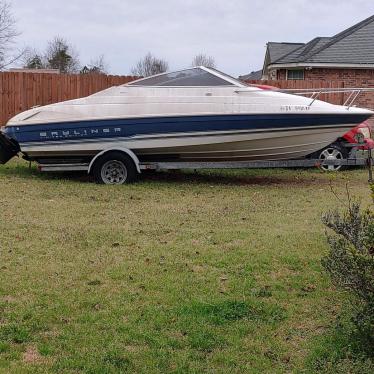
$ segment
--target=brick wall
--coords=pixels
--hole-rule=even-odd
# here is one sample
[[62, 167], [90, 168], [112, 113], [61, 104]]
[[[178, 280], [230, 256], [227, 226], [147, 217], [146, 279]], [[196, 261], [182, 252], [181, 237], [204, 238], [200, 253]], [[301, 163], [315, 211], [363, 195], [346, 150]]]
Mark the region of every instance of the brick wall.
[[[322, 80], [327, 81], [331, 80], [348, 81], [346, 82], [358, 80], [367, 81], [374, 81], [374, 69], [341, 69], [319, 68], [313, 68], [309, 70], [307, 68], [305, 71], [305, 80]], [[286, 80], [286, 69], [278, 69], [277, 72], [277, 80]]]
[[[305, 70], [305, 81], [309, 81], [314, 82], [314, 81], [325, 82], [341, 82], [343, 87], [348, 88], [359, 87], [374, 88], [374, 69], [338, 69], [316, 68], [309, 70]], [[372, 93], [363, 93], [357, 100], [356, 105], [362, 107], [374, 110], [374, 92]], [[277, 76], [278, 80], [286, 80], [286, 69], [281, 69], [277, 71]]]
[[374, 81], [374, 69], [333, 69], [319, 68], [317, 69], [315, 68], [310, 70], [305, 70], [305, 80], [337, 80], [344, 81], [348, 83], [351, 82], [355, 82], [359, 80], [366, 82], [372, 81], [372, 85]]

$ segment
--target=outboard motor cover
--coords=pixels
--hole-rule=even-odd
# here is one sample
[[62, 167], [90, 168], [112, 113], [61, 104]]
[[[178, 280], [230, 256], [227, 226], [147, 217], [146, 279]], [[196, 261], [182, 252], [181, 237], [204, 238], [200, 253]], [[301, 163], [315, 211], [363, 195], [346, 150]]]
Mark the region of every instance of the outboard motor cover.
[[17, 154], [20, 150], [19, 146], [17, 142], [7, 137], [4, 133], [0, 131], [0, 164], [4, 164]]

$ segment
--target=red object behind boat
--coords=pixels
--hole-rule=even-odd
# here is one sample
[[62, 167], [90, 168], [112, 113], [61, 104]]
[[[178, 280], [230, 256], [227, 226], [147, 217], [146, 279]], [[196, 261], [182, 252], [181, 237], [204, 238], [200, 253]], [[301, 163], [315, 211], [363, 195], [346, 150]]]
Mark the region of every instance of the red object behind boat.
[[344, 139], [350, 143], [358, 143], [357, 136], [359, 134], [364, 136], [364, 140], [366, 144], [366, 145], [359, 148], [359, 149], [366, 150], [370, 148], [370, 149], [374, 149], [374, 140], [370, 137], [372, 137], [372, 128], [369, 122], [365, 121], [351, 130], [345, 134], [343, 136], [343, 140]]

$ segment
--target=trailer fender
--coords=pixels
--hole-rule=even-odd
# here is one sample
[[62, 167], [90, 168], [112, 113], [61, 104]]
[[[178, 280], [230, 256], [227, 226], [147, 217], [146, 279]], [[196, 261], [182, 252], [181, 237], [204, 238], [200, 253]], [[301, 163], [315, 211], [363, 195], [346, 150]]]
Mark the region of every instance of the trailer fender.
[[126, 154], [133, 160], [137, 170], [139, 174], [141, 173], [140, 164], [138, 157], [136, 156], [134, 152], [129, 149], [125, 148], [118, 147], [114, 148], [106, 149], [98, 153], [90, 162], [88, 169], [88, 174], [90, 174], [92, 167], [97, 159], [103, 155], [109, 152], [116, 151], [122, 152]]

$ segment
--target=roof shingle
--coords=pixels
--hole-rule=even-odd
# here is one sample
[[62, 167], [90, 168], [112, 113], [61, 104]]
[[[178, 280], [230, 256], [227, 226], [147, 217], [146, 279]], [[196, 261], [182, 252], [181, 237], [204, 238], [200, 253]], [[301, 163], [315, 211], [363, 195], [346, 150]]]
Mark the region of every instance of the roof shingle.
[[280, 56], [277, 60], [271, 59], [270, 64], [305, 63], [325, 63], [348, 64], [374, 64], [374, 15], [361, 22], [345, 30], [330, 38], [320, 37], [314, 39], [308, 43]]
[[262, 77], [262, 70], [257, 70], [259, 71], [254, 71], [246, 75], [240, 76], [239, 77], [240, 80], [260, 80]]
[[269, 62], [272, 63], [276, 61], [282, 57], [283, 56], [287, 55], [305, 45], [303, 44], [305, 43], [287, 43], [283, 42], [281, 43], [273, 42], [269, 42], [268, 44]]

